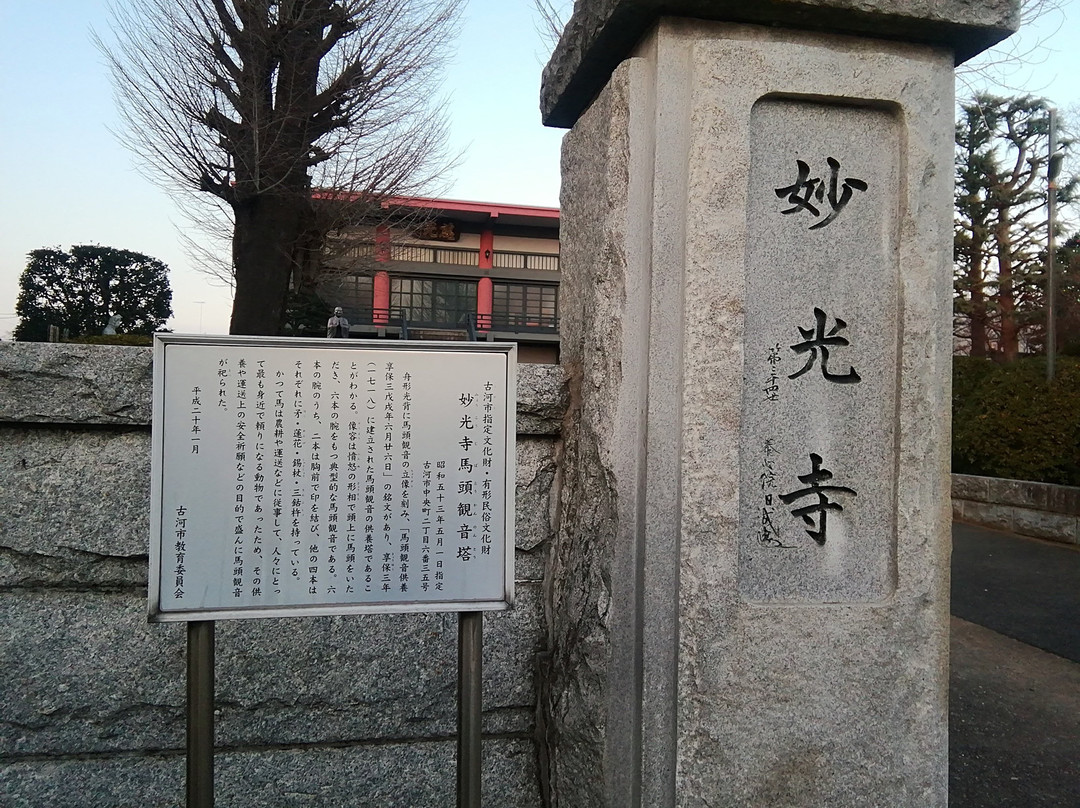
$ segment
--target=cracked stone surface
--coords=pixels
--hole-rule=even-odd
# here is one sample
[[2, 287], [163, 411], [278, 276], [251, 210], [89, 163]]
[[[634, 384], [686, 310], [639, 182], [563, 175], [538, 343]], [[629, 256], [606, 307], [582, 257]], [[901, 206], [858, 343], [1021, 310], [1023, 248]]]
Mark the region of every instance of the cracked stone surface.
[[563, 417], [567, 404], [567, 389], [564, 383], [562, 368], [554, 365], [529, 364], [518, 366], [517, 409], [517, 431], [519, 435], [559, 435]]
[[151, 416], [152, 370], [152, 348], [114, 346], [0, 342], [0, 422], [63, 423], [109, 425], [149, 425]]
[[[0, 428], [0, 547], [3, 551], [66, 563], [69, 581], [77, 583], [145, 583], [145, 568], [139, 581], [130, 581], [129, 561], [145, 563], [149, 533], [150, 461], [150, 436], [148, 431], [21, 429], [9, 427]], [[58, 585], [62, 579], [42, 569], [40, 581]], [[5, 574], [1, 581], [12, 584]]]

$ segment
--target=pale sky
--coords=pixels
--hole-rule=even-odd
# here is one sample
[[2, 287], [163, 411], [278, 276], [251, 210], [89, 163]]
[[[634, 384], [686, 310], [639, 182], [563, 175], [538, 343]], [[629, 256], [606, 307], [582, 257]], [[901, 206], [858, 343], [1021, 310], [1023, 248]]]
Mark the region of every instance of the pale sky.
[[[185, 253], [176, 228], [184, 223], [170, 197], [138, 173], [132, 156], [119, 145], [111, 131], [119, 128], [106, 67], [89, 39], [91, 27], [105, 35], [108, 30], [105, 0], [0, 0], [0, 291], [0, 337], [7, 339], [16, 322], [14, 310], [19, 278], [31, 249], [93, 243], [138, 251], [164, 261], [171, 269], [174, 316], [166, 326], [180, 333], [227, 333], [231, 301], [228, 289], [211, 282]], [[469, 0], [455, 59], [446, 74], [443, 90], [452, 99], [451, 150], [464, 150], [464, 158], [448, 181], [445, 196], [459, 199], [554, 206], [558, 204], [560, 131], [542, 127], [538, 110], [539, 78], [547, 47], [537, 33], [532, 0]], [[1080, 0], [1065, 0], [1065, 13], [1053, 13], [1019, 36], [1020, 52], [1042, 42], [1024, 67], [1005, 76], [1009, 92], [1022, 91], [1045, 96], [1063, 110], [1080, 107]], [[968, 94], [963, 83], [958, 83], [958, 96]]]

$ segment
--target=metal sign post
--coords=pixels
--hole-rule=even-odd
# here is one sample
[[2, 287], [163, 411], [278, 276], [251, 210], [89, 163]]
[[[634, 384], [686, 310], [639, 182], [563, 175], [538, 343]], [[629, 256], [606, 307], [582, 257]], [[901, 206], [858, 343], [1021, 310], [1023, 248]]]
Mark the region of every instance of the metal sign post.
[[220, 619], [377, 613], [459, 612], [459, 698], [458, 805], [477, 808], [481, 799], [482, 611], [511, 608], [514, 600], [514, 532], [516, 345], [494, 343], [384, 342], [155, 334], [152, 454], [149, 620], [188, 622], [188, 808], [213, 807], [214, 701], [214, 621]]
[[187, 808], [212, 808], [214, 804], [214, 631], [215, 625], [213, 621], [190, 621], [187, 625]]
[[457, 770], [458, 808], [479, 808], [481, 804], [482, 666], [482, 612], [462, 612], [459, 616], [459, 661]]

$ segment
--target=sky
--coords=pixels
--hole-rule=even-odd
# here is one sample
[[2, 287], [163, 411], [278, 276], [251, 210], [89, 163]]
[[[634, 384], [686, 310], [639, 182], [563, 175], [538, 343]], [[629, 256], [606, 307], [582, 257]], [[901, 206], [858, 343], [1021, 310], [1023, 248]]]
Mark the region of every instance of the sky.
[[[132, 155], [120, 145], [114, 133], [120, 129], [107, 69], [91, 40], [92, 29], [108, 36], [107, 0], [0, 0], [0, 223], [0, 338], [8, 339], [17, 321], [14, 312], [19, 280], [31, 249], [97, 244], [137, 251], [160, 259], [170, 267], [174, 315], [166, 326], [179, 333], [227, 333], [231, 301], [230, 290], [205, 274], [184, 248], [178, 228], [187, 225], [171, 197], [141, 174]], [[468, 0], [454, 59], [446, 72], [442, 91], [450, 98], [450, 150], [464, 155], [448, 179], [443, 196], [466, 200], [557, 206], [559, 186], [559, 148], [563, 131], [542, 127], [538, 109], [539, 82], [548, 47], [539, 34], [532, 0]], [[1050, 98], [1062, 111], [1080, 107], [1080, 0], [1063, 0], [1061, 12], [1051, 12], [1016, 36], [1015, 50], [1025, 55], [1023, 65], [998, 73], [999, 92], [1028, 92]], [[987, 82], [961, 74], [958, 95]]]

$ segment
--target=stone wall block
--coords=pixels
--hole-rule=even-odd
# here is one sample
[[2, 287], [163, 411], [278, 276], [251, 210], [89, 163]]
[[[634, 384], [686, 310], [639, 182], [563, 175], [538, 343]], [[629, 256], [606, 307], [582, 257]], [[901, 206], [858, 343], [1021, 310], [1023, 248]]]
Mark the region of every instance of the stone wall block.
[[517, 431], [519, 435], [558, 435], [567, 404], [567, 389], [564, 381], [561, 367], [555, 365], [523, 364], [518, 366], [517, 407]]
[[[456, 732], [457, 614], [349, 616], [218, 622], [216, 634], [217, 739], [220, 745], [265, 745], [449, 736]], [[53, 592], [8, 593], [1, 596], [8, 627], [0, 646], [0, 692], [5, 708], [0, 718], [0, 754], [84, 754], [182, 748], [184, 736], [185, 633], [183, 624], [146, 624], [144, 595]], [[485, 614], [485, 732], [531, 733], [534, 713], [533, 674], [540, 633], [540, 600], [536, 585], [519, 586], [517, 607], [510, 612]]]
[[1042, 483], [998, 478], [990, 478], [989, 482], [988, 501], [996, 504], [1016, 506], [1020, 508], [1037, 509], [1044, 509], [1048, 508], [1049, 490], [1050, 486]]
[[971, 500], [981, 502], [989, 502], [989, 487], [991, 478], [970, 475], [952, 474], [951, 479], [952, 495], [953, 499]]
[[1047, 501], [1047, 508], [1053, 512], [1080, 516], [1080, 487], [1054, 485], [1048, 486]]
[[[146, 586], [149, 526], [148, 515], [150, 489], [150, 436], [148, 431], [78, 431], [62, 428], [28, 429], [0, 428], [0, 585], [37, 586]], [[526, 552], [518, 575], [525, 580], [540, 580], [542, 559], [529, 556], [552, 535], [550, 490], [555, 476], [555, 443], [549, 438], [522, 435], [517, 446], [517, 547]]]
[[1012, 509], [1012, 530], [1022, 535], [1059, 541], [1072, 542], [1077, 530], [1077, 517], [1065, 514], [1057, 514], [1044, 511], [1032, 510], [1018, 507]]
[[977, 524], [1000, 530], [1009, 531], [1013, 529], [1013, 509], [1009, 507], [968, 501], [964, 503], [964, 518]]
[[[227, 745], [334, 742], [364, 739], [446, 736], [456, 732], [457, 614], [369, 615], [218, 622], [218, 740]], [[518, 586], [518, 601], [513, 611], [485, 614], [484, 687], [485, 731], [531, 732], [535, 697], [532, 688], [534, 658], [539, 642], [540, 610], [537, 586]]]
[[[0, 652], [0, 752], [8, 760], [0, 774], [0, 804], [18, 806], [177, 805], [183, 796], [185, 630], [182, 623], [150, 625], [145, 621], [150, 463], [151, 350], [112, 347], [0, 343], [0, 613], [4, 615]], [[453, 734], [456, 730], [457, 614], [286, 618], [217, 623], [218, 791], [220, 804], [244, 806], [307, 805], [436, 806], [454, 804]], [[558, 436], [567, 399], [560, 368], [522, 365], [519, 369], [517, 496], [517, 606], [509, 612], [485, 614], [484, 733], [485, 773], [485, 804], [539, 807], [534, 740], [536, 655], [542, 641], [539, 581], [552, 532], [552, 496]]]
[[[149, 537], [150, 431], [91, 431], [62, 429], [19, 429], [8, 426], [0, 429], [0, 548], [25, 557], [40, 557], [41, 569], [34, 571], [21, 564], [26, 580], [55, 581], [62, 570], [71, 583], [113, 583], [131, 580], [131, 570], [116, 568], [133, 559], [145, 563]], [[137, 582], [145, 585], [145, 568]]]
[[147, 625], [144, 596], [56, 591], [10, 591], [0, 594], [0, 611], [4, 616], [4, 630], [0, 635], [0, 750], [3, 755], [81, 754], [182, 748], [184, 741], [184, 692], [185, 649], [183, 629], [178, 625], [164, 627]]
[[[215, 803], [232, 808], [284, 808], [342, 806], [353, 808], [451, 808], [455, 805], [455, 745], [453, 740], [295, 750], [219, 751], [215, 760]], [[0, 804], [14, 808], [112, 808], [119, 806], [166, 808], [184, 804], [184, 762], [182, 754], [161, 757], [67, 760], [8, 764], [0, 775]], [[536, 789], [535, 757], [529, 741], [515, 738], [491, 738], [483, 741], [483, 805], [541, 808]]]
[[151, 418], [152, 366], [152, 348], [40, 343], [0, 343], [0, 421], [141, 426], [149, 425]]

